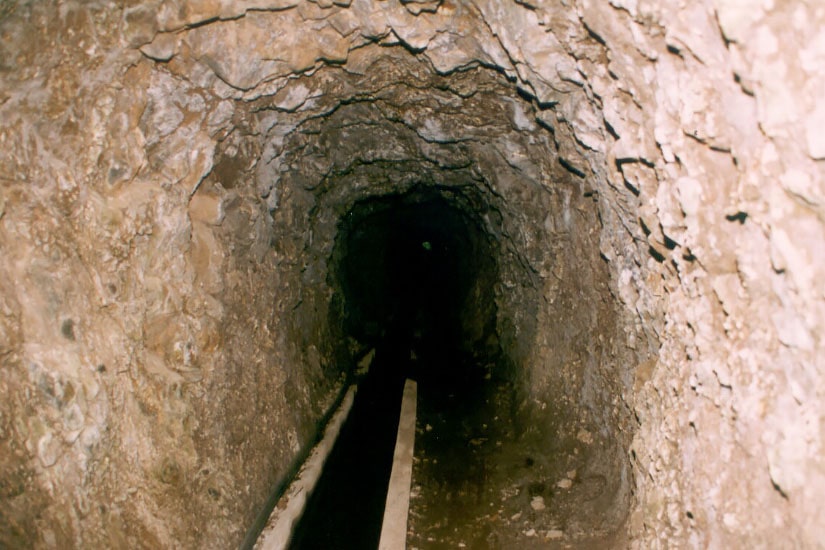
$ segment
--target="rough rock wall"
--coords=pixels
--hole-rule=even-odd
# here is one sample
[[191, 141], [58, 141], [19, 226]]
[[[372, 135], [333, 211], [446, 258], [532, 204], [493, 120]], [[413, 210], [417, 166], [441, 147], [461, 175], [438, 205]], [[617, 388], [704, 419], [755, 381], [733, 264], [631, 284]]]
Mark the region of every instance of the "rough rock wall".
[[[818, 547], [823, 539], [823, 516], [816, 502], [823, 487], [821, 338], [823, 315], [821, 269], [823, 165], [820, 134], [815, 128], [822, 109], [815, 99], [824, 82], [822, 10], [800, 3], [747, 5], [736, 2], [716, 2], [678, 10], [665, 5], [624, 3], [618, 11], [582, 5], [583, 22], [604, 41], [610, 60], [607, 66], [620, 90], [592, 81], [594, 92], [605, 99], [604, 117], [620, 138], [609, 151], [626, 184], [637, 198], [639, 220], [657, 259], [640, 270], [618, 270], [619, 291], [627, 304], [651, 294], [664, 296], [667, 304], [662, 324], [652, 324], [663, 343], [657, 363], [638, 367], [633, 403], [641, 425], [631, 450], [637, 469], [638, 504], [631, 518], [630, 533], [640, 546], [681, 544], [716, 547]], [[647, 290], [639, 296], [620, 283], [641, 275]]]
[[[324, 277], [335, 220], [352, 201], [403, 178], [404, 159], [427, 158], [408, 167], [408, 176], [428, 165], [437, 184], [490, 186], [510, 245], [511, 290], [541, 282], [536, 311], [517, 313], [518, 292], [499, 291], [500, 308], [512, 317], [511, 339], [540, 403], [566, 374], [575, 377], [565, 398], [591, 408], [591, 417], [631, 460], [629, 542], [636, 547], [812, 547], [825, 538], [818, 495], [825, 491], [822, 452], [823, 212], [824, 108], [818, 100], [825, 81], [825, 9], [803, 3], [705, 1], [683, 7], [664, 2], [311, 2], [264, 0], [241, 2], [150, 2], [119, 8], [100, 3], [4, 3], [0, 8], [0, 247], [0, 358], [0, 532], [10, 546], [232, 545], [237, 542], [274, 484], [283, 478], [336, 392], [339, 372], [323, 342], [331, 290]], [[388, 67], [369, 69], [381, 57], [398, 60], [393, 45], [420, 59], [398, 67], [450, 76], [488, 66], [521, 91], [520, 96], [488, 83], [485, 89], [511, 105], [508, 115], [443, 128], [414, 113], [415, 93], [396, 93], [405, 110], [367, 113], [378, 102], [363, 101], [364, 111], [333, 120], [338, 109], [355, 109], [361, 87], [373, 98], [391, 81]], [[540, 251], [577, 216], [600, 222], [576, 227], [605, 259], [610, 287], [586, 286], [590, 266], [571, 246], [549, 256]], [[365, 147], [351, 167], [346, 122], [377, 116], [381, 160], [399, 161], [381, 171]], [[401, 78], [420, 85], [422, 113], [438, 113], [477, 85], [452, 86], [438, 106], [432, 76]], [[503, 124], [473, 146], [488, 153], [457, 147], [466, 131], [494, 120]], [[619, 317], [601, 321], [592, 298], [599, 294], [621, 303]], [[572, 327], [608, 326], [594, 335], [551, 328], [573, 315], [582, 316]], [[525, 179], [554, 190], [554, 198], [526, 192]], [[336, 175], [330, 194], [311, 191], [328, 174]], [[515, 137], [496, 140], [508, 118]]]

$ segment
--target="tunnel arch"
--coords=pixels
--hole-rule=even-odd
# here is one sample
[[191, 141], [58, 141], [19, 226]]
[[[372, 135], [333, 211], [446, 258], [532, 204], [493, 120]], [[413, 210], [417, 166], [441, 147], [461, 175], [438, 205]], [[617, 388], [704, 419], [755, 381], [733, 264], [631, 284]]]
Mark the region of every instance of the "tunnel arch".
[[[287, 477], [299, 452], [315, 439], [320, 423], [363, 345], [349, 342], [333, 315], [336, 280], [328, 278], [340, 221], [359, 201], [410, 193], [421, 183], [459, 197], [493, 243], [497, 278], [492, 285], [495, 334], [488, 334], [505, 357], [500, 367], [512, 375], [514, 398], [508, 404], [513, 436], [527, 436], [537, 468], [530, 475], [548, 478], [576, 468], [584, 476], [609, 480], [599, 491], [599, 530], [570, 524], [571, 536], [599, 535], [619, 529], [625, 519], [630, 487], [626, 450], [633, 433], [628, 411], [611, 406], [625, 378], [613, 337], [623, 329], [617, 306], [605, 294], [609, 275], [599, 254], [602, 212], [593, 190], [600, 161], [584, 156], [585, 145], [575, 140], [564, 113], [556, 112], [554, 94], [580, 92], [559, 81], [559, 90], [533, 86], [528, 78], [482, 56], [435, 63], [431, 50], [419, 52], [409, 41], [370, 40], [351, 50], [346, 61], [270, 73], [270, 65], [240, 64], [241, 45], [215, 50], [228, 35], [239, 36], [278, 14], [250, 12], [237, 21], [241, 33], [211, 34], [236, 25], [227, 19], [185, 30], [185, 41], [173, 40], [171, 57], [164, 60], [157, 49], [168, 36], [143, 48], [146, 58], [132, 70], [150, 83], [139, 121], [146, 164], [130, 177], [144, 178], [156, 173], [178, 182], [176, 200], [186, 203], [191, 232], [191, 280], [206, 294], [205, 303], [226, 323], [213, 362], [223, 368], [206, 371], [217, 408], [202, 410], [191, 454], [157, 460], [176, 463], [209, 454], [214, 436], [227, 443], [225, 452], [251, 458], [233, 465], [230, 476], [256, 480], [254, 502], [263, 504], [267, 491]], [[157, 337], [163, 344], [197, 357], [212, 345], [209, 341], [185, 344], [160, 331]], [[129, 197], [133, 190], [120, 176], [119, 158], [111, 157], [110, 183]], [[258, 418], [276, 419], [257, 434], [250, 430]], [[191, 151], [183, 157], [172, 157], [175, 142]], [[603, 335], [592, 347], [585, 344], [595, 330]], [[534, 496], [525, 489], [513, 507]], [[559, 442], [554, 448], [541, 449], [547, 439]], [[580, 445], [597, 450], [571, 454]], [[209, 115], [203, 112], [204, 97], [209, 99]], [[249, 521], [255, 510], [248, 508], [242, 512]], [[236, 397], [251, 390], [251, 399]]]
[[[535, 120], [542, 110], [501, 72], [476, 65], [439, 75], [428, 62], [404, 48], [367, 46], [376, 55], [358, 72], [348, 72], [347, 66], [322, 68], [311, 78], [334, 83], [342, 95], [315, 93], [312, 107], [278, 119], [274, 143], [264, 129], [258, 150], [271, 162], [256, 173], [274, 184], [269, 192], [278, 197], [272, 213], [277, 253], [282, 245], [298, 252], [303, 298], [293, 311], [315, 325], [314, 343], [330, 363], [346, 370], [369, 346], [369, 338], [354, 338], [339, 326], [346, 303], [335, 300], [340, 280], [326, 276], [335, 272], [335, 243], [347, 229], [339, 223], [360, 205], [437, 192], [478, 222], [498, 266], [488, 303], [479, 302], [477, 309], [489, 308], [479, 345], [468, 343], [490, 375], [503, 381], [501, 400], [516, 444], [509, 452], [516, 455], [518, 445], [537, 447], [528, 454], [545, 457], [531, 475], [542, 478], [577, 470], [584, 479], [606, 479], [589, 505], [588, 518], [598, 518], [600, 529], [571, 525], [583, 538], [615, 531], [625, 518], [630, 486], [626, 450], [634, 432], [628, 411], [615, 407], [624, 376], [615, 344], [622, 323], [616, 305], [602, 294], [609, 281], [597, 240], [603, 228], [593, 182], [560, 156], [553, 130]], [[278, 93], [310, 89], [310, 79], [298, 78]], [[268, 117], [269, 98], [262, 98], [252, 109]], [[552, 459], [555, 453], [572, 453], [579, 444], [595, 450]], [[549, 439], [560, 442], [552, 450], [539, 448]], [[394, 217], [402, 216], [403, 205], [395, 205]], [[455, 369], [465, 377], [473, 372]], [[389, 330], [375, 325], [373, 331]]]

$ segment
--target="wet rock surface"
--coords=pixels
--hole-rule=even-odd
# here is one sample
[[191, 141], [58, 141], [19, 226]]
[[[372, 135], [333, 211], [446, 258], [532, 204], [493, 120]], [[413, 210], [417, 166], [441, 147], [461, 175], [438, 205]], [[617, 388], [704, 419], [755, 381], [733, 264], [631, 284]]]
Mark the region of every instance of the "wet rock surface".
[[[537, 546], [582, 542], [573, 510], [612, 495], [589, 519], [609, 546], [810, 547], [823, 540], [822, 376], [823, 292], [823, 157], [821, 92], [825, 78], [825, 11], [811, 4], [717, 0], [684, 5], [629, 1], [443, 2], [252, 0], [238, 3], [163, 0], [116, 6], [100, 3], [4, 2], [0, 10], [0, 547], [231, 547], [238, 544], [274, 488], [288, 478], [369, 339], [348, 328], [334, 245], [344, 217], [361, 201], [429, 189], [479, 221], [497, 268], [490, 295], [468, 294], [469, 303], [490, 323], [468, 323], [467, 346], [499, 353], [490, 381], [504, 381], [513, 414], [490, 420], [483, 400], [458, 427], [474, 472], [482, 463], [508, 493], [473, 488], [467, 480], [439, 486], [438, 444], [418, 463], [441, 495], [477, 492], [464, 519], [499, 526], [502, 540]], [[433, 439], [446, 422], [434, 407], [420, 437]], [[415, 532], [455, 544], [446, 526]], [[499, 385], [482, 394], [495, 402]]]

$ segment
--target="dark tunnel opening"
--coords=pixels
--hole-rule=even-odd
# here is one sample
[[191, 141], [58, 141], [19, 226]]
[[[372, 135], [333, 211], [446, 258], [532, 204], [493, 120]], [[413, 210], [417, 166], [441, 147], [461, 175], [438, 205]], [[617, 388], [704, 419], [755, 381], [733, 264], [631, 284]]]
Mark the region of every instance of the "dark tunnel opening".
[[401, 363], [410, 363], [412, 370], [408, 373], [424, 384], [431, 377], [437, 377], [440, 386], [458, 382], [463, 377], [458, 368], [441, 368], [444, 364], [459, 363], [462, 356], [477, 354], [489, 355], [497, 352], [496, 313], [493, 289], [497, 275], [496, 257], [492, 242], [478, 218], [454, 191], [426, 188], [404, 194], [370, 198], [357, 203], [343, 219], [339, 231], [337, 272], [343, 300], [341, 316], [344, 334], [368, 346], [383, 348]]
[[[478, 216], [456, 192], [425, 187], [409, 193], [370, 198], [356, 203], [340, 222], [332, 271], [342, 292], [333, 316], [338, 316], [346, 339], [358, 341], [361, 349], [377, 350], [368, 374], [357, 375], [359, 389], [353, 409], [295, 534], [291, 548], [377, 548], [392, 458], [403, 380], [408, 377], [418, 381], [419, 423], [427, 432], [417, 444], [416, 455], [439, 457], [446, 477], [432, 476], [436, 485], [456, 488], [477, 482], [477, 463], [469, 455], [467, 430], [478, 430], [505, 414], [491, 410], [502, 402], [493, 396], [508, 384], [497, 365], [504, 365], [496, 333], [496, 311], [494, 295], [497, 273], [495, 249]], [[439, 433], [430, 434], [435, 425]]]

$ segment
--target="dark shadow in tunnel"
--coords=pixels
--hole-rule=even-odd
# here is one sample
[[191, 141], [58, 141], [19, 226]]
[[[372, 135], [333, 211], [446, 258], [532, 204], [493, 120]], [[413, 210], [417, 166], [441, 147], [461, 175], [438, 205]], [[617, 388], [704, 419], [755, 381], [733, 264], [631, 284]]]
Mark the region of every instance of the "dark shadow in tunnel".
[[361, 375], [355, 404], [297, 530], [290, 548], [377, 548], [393, 453], [403, 380], [408, 377], [419, 380], [419, 401], [437, 409], [450, 408], [462, 414], [484, 400], [485, 367], [498, 352], [493, 293], [497, 272], [491, 241], [477, 215], [460, 194], [445, 189], [423, 188], [410, 193], [366, 199], [356, 204], [340, 222], [331, 268], [332, 286], [338, 291], [330, 313], [330, 323], [340, 329], [340, 342], [357, 341], [359, 350], [377, 349], [369, 374]]
[[495, 306], [492, 289], [497, 277], [497, 265], [491, 242], [478, 216], [459, 193], [444, 189], [424, 188], [410, 193], [367, 199], [356, 204], [342, 222], [339, 232], [336, 273], [343, 298], [341, 318], [344, 333], [367, 347], [383, 346], [406, 359], [413, 359], [413, 376], [426, 385], [431, 377], [440, 387], [460, 384], [465, 375], [458, 366], [469, 363], [460, 356], [497, 353], [498, 343], [495, 336]]

